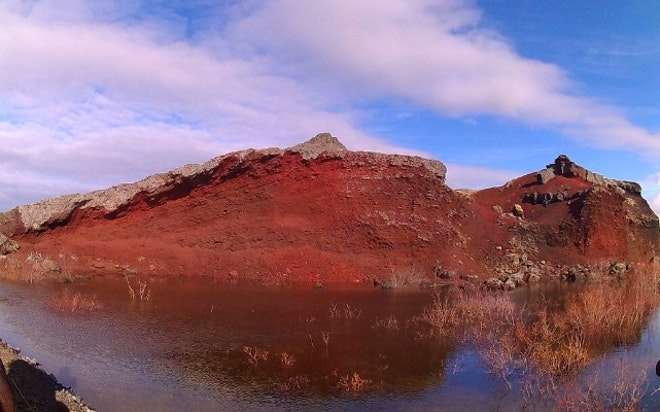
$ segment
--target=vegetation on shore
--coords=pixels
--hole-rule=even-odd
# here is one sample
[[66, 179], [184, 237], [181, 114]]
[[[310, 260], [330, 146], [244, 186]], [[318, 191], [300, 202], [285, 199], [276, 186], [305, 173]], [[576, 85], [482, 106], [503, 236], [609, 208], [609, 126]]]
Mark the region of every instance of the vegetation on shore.
[[97, 301], [96, 296], [87, 294], [82, 292], [73, 292], [67, 289], [54, 294], [47, 299], [48, 306], [58, 311], [74, 313], [79, 312], [91, 312], [102, 308], [102, 305]]
[[541, 302], [520, 307], [514, 304], [506, 292], [455, 290], [445, 295], [436, 295], [434, 302], [423, 311], [419, 320], [432, 326], [434, 334], [442, 336], [455, 336], [474, 345], [479, 356], [492, 374], [502, 379], [510, 389], [515, 388], [522, 391], [528, 404], [541, 402], [553, 404], [557, 409], [574, 411], [637, 410], [643, 396], [651, 391], [645, 376], [650, 364], [637, 364], [630, 359], [622, 360], [607, 373], [589, 368], [594, 360], [615, 347], [639, 342], [644, 328], [660, 301], [657, 275], [653, 273], [636, 272], [621, 281], [590, 284], [579, 291], [565, 296], [557, 303]]

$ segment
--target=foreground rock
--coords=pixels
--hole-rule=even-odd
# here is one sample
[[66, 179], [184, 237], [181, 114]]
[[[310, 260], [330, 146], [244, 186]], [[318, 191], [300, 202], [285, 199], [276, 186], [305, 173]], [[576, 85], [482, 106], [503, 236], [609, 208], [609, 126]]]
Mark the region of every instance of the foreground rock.
[[[313, 284], [337, 281], [376, 281], [380, 284], [404, 283], [421, 277], [450, 281], [495, 278], [506, 288], [552, 276], [560, 277], [567, 267], [579, 265], [609, 269], [612, 261], [646, 265], [656, 254], [659, 236], [658, 219], [641, 196], [639, 184], [609, 179], [580, 167], [563, 155], [543, 169], [511, 181], [501, 187], [469, 192], [452, 190], [445, 183], [446, 167], [440, 162], [419, 157], [348, 151], [335, 137], [323, 133], [305, 143], [285, 149], [244, 150], [217, 157], [201, 165], [190, 165], [134, 183], [85, 194], [70, 195], [21, 206], [0, 215], [0, 230], [22, 246], [3, 260], [5, 274], [38, 264], [39, 271], [63, 277], [107, 273], [167, 276], [208, 276], [232, 280], [246, 278], [275, 282], [307, 280]], [[438, 268], [453, 276], [437, 277]]]
[[17, 411], [56, 411], [89, 412], [94, 411], [80, 399], [56, 381], [54, 377], [44, 372], [33, 359], [20, 356], [17, 350], [0, 341], [0, 360], [7, 371], [8, 386], [11, 390], [14, 403]]

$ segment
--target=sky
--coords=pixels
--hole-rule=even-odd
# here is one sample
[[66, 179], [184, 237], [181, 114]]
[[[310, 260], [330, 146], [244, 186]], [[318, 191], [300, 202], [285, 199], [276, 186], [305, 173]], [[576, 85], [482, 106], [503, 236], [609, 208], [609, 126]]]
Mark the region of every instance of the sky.
[[107, 0], [0, 0], [0, 210], [68, 193], [82, 193], [141, 178], [240, 149], [291, 146], [324, 131], [337, 136], [349, 149], [418, 155], [443, 161], [448, 167], [447, 183], [454, 188], [482, 188], [502, 185], [509, 179], [544, 168], [561, 153], [587, 168], [608, 177], [639, 182], [650, 205], [660, 213], [660, 5], [654, 0], [242, 0]]

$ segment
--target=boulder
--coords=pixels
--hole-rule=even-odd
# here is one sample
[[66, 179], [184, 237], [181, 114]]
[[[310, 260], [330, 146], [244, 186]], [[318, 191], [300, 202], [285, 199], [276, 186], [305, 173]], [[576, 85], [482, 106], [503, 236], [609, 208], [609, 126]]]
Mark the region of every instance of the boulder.
[[524, 211], [521, 205], [516, 203], [516, 204], [513, 205], [512, 210], [513, 215], [517, 217], [523, 218], [524, 216]]
[[518, 287], [524, 285], [525, 283], [525, 274], [521, 272], [517, 272], [512, 274], [507, 277], [509, 278], [505, 280], [505, 286], [508, 281], [512, 281], [514, 285], [514, 287]]
[[537, 271], [531, 271], [525, 274], [525, 281], [528, 283], [535, 283], [540, 281], [541, 280], [541, 276], [540, 275]]
[[485, 286], [490, 289], [502, 289], [504, 284], [501, 279], [494, 277], [492, 277], [484, 281]]
[[623, 262], [612, 262], [609, 269], [609, 274], [613, 276], [621, 277], [622, 276], [629, 270], [629, 265]]
[[16, 251], [20, 249], [20, 248], [19, 244], [14, 241], [10, 239], [2, 233], [0, 231], [0, 255], [5, 255]]
[[502, 283], [502, 289], [507, 290], [512, 290], [516, 288], [517, 286], [515, 281], [511, 278], [508, 279]]
[[554, 168], [550, 167], [547, 168], [538, 172], [536, 176], [537, 178], [537, 182], [541, 184], [544, 184], [551, 180], [555, 177]]
[[436, 266], [433, 268], [435, 276], [440, 279], [447, 280], [452, 278], [455, 276], [455, 272], [453, 270], [445, 269], [440, 266]]

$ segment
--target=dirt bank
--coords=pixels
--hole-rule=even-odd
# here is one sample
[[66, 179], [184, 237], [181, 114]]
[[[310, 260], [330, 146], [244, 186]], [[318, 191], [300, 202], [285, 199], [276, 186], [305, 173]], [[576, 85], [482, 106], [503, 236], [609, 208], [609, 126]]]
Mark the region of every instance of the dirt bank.
[[35, 412], [63, 411], [80, 412], [89, 412], [94, 410], [69, 390], [60, 384], [53, 375], [50, 375], [40, 368], [38, 363], [33, 359], [20, 355], [18, 350], [0, 340], [0, 358], [7, 371], [9, 381], [18, 411]]

